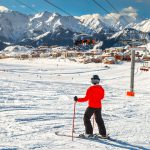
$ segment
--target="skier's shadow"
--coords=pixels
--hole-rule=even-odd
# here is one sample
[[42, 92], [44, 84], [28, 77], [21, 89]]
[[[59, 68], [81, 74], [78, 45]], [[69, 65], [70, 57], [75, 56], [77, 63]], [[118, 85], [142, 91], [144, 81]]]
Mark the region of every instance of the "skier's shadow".
[[97, 142], [108, 145], [119, 148], [122, 148], [130, 150], [140, 150], [138, 149], [143, 150], [150, 150], [150, 149], [146, 148], [142, 146], [139, 146], [131, 144], [127, 142], [112, 138], [110, 140], [106, 140], [102, 139], [103, 140], [95, 141]]

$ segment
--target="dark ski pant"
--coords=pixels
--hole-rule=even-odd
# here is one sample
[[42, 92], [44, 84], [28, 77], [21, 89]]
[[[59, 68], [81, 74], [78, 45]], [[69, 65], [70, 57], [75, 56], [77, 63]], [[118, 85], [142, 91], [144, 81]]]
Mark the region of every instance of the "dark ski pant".
[[88, 107], [85, 112], [84, 117], [84, 122], [86, 134], [93, 134], [93, 128], [91, 124], [91, 121], [90, 120], [93, 114], [94, 114], [95, 118], [99, 131], [100, 134], [102, 135], [106, 135], [106, 130], [103, 119], [102, 118], [101, 112], [101, 108], [92, 108]]

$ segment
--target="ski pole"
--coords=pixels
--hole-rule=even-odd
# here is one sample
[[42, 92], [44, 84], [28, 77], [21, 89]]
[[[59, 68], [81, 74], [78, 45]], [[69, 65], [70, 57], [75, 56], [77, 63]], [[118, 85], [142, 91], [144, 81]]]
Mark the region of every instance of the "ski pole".
[[74, 108], [73, 117], [72, 130], [72, 142], [73, 140], [74, 137], [73, 136], [75, 124], [75, 119], [76, 107], [76, 102], [74, 102]]
[[95, 118], [95, 114], [93, 114], [93, 132], [94, 130], [94, 126]]

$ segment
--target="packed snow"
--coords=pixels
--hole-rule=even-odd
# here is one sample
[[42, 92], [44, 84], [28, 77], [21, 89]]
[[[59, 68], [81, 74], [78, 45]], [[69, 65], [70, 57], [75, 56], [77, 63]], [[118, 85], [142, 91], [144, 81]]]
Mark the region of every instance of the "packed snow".
[[[138, 63], [136, 64], [135, 75], [135, 97], [127, 97], [125, 93], [129, 90], [130, 76], [130, 62], [125, 62], [121, 64], [106, 66], [102, 64], [82, 64], [70, 61], [66, 59], [50, 59], [32, 59], [28, 60], [6, 59], [0, 60], [0, 74], [1, 78], [0, 83], [0, 96], [1, 94], [0, 103], [0, 117], [1, 115], [0, 124], [0, 149], [6, 150], [25, 150], [29, 149], [44, 150], [62, 150], [66, 149], [71, 150], [75, 149], [77, 150], [81, 149], [86, 150], [103, 150], [110, 149], [114, 150], [119, 149], [132, 149], [136, 150], [141, 149], [146, 150], [150, 149], [150, 102], [149, 104], [150, 96], [150, 72], [143, 72], [138, 69], [142, 64]], [[73, 98], [76, 94], [79, 97], [83, 97], [87, 89], [90, 85], [90, 79], [93, 74], [98, 74], [101, 79], [101, 85], [106, 89], [106, 95], [103, 101], [103, 118], [105, 122], [107, 131], [112, 138], [117, 141], [101, 140], [99, 142], [75, 138], [73, 142], [70, 137], [60, 137], [54, 134], [57, 131], [71, 135], [72, 126], [73, 108], [74, 103]], [[75, 134], [84, 133], [83, 115], [88, 103], [77, 103], [76, 109], [75, 130]], [[94, 133], [98, 132], [97, 127], [95, 122]]]

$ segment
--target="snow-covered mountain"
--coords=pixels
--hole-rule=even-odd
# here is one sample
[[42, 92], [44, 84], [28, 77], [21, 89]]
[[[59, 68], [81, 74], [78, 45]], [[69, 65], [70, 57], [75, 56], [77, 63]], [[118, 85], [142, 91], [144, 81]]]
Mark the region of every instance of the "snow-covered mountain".
[[70, 30], [74, 32], [84, 32], [88, 33], [89, 31], [89, 29], [83, 25], [81, 24], [80, 20], [70, 16], [62, 16], [56, 13], [44, 12], [40, 13], [30, 16], [25, 15], [18, 12], [12, 11], [3, 11], [1, 12], [0, 13], [0, 35], [1, 35], [0, 39], [3, 41], [20, 41], [23, 39], [30, 38], [34, 38], [41, 35], [46, 33], [47, 32], [56, 32], [58, 28], [62, 28], [66, 30]]
[[83, 25], [87, 27], [88, 27], [93, 30], [93, 29], [97, 31], [98, 32], [100, 32], [102, 30], [112, 29], [116, 31], [121, 30], [128, 26], [129, 27], [130, 27], [141, 21], [142, 20], [138, 17], [132, 16], [129, 15], [129, 16], [125, 14], [118, 14], [112, 13], [105, 16], [102, 16], [99, 14], [84, 15], [79, 17], [75, 17], [79, 19], [80, 19]]
[[74, 17], [77, 18], [79, 21], [80, 19], [80, 21], [83, 25], [84, 26], [88, 28], [90, 29], [88, 30], [94, 30], [94, 32], [99, 33], [101, 30], [110, 28], [110, 24], [109, 26], [106, 22], [105, 23], [103, 17], [98, 14], [90, 14], [92, 15], [87, 14], [89, 15], [85, 15], [78, 17]]
[[[104, 35], [104, 31], [105, 32], [113, 31], [114, 32], [122, 30], [126, 26], [128, 25], [128, 22], [132, 22], [132, 25], [135, 29], [150, 32], [150, 27], [149, 29], [150, 20], [145, 20], [139, 23], [140, 19], [132, 12], [127, 16], [125, 12], [120, 15], [114, 13], [103, 16], [99, 14], [84, 15], [79, 17], [63, 16], [57, 13], [44, 12], [38, 13], [34, 15], [27, 15], [14, 11], [13, 11], [1, 6], [0, 11], [0, 41], [4, 43], [5, 42], [9, 42], [15, 44], [29, 45], [36, 46], [44, 44], [55, 45], [53, 44], [62, 45], [72, 45], [72, 39], [75, 34], [85, 33], [88, 34], [93, 34], [98, 40], [105, 41], [107, 40], [107, 35]], [[116, 19], [112, 19], [112, 16], [115, 16]], [[127, 21], [125, 24], [125, 19]], [[106, 45], [105, 43], [104, 41], [104, 45]]]
[[56, 32], [58, 28], [62, 27], [63, 29], [70, 30], [74, 32], [82, 32], [80, 31], [88, 32], [88, 28], [81, 24], [81, 22], [79, 20], [73, 17], [69, 16], [61, 16], [61, 15], [57, 13], [44, 12], [42, 13], [35, 14], [35, 15], [30, 17], [29, 20], [28, 27], [30, 31], [30, 32], [38, 33], [34, 36], [39, 36], [38, 32], [35, 31], [40, 31], [44, 33], [47, 32]]
[[150, 19], [146, 19], [148, 20], [143, 20], [142, 22], [138, 23], [133, 27], [137, 30], [139, 30], [145, 32], [150, 32]]
[[25, 35], [28, 29], [28, 19], [29, 17], [25, 15], [18, 12], [12, 11], [3, 11], [5, 12], [0, 12], [0, 39], [3, 41], [9, 41], [14, 42], [18, 40], [21, 40], [24, 36], [25, 38]]

